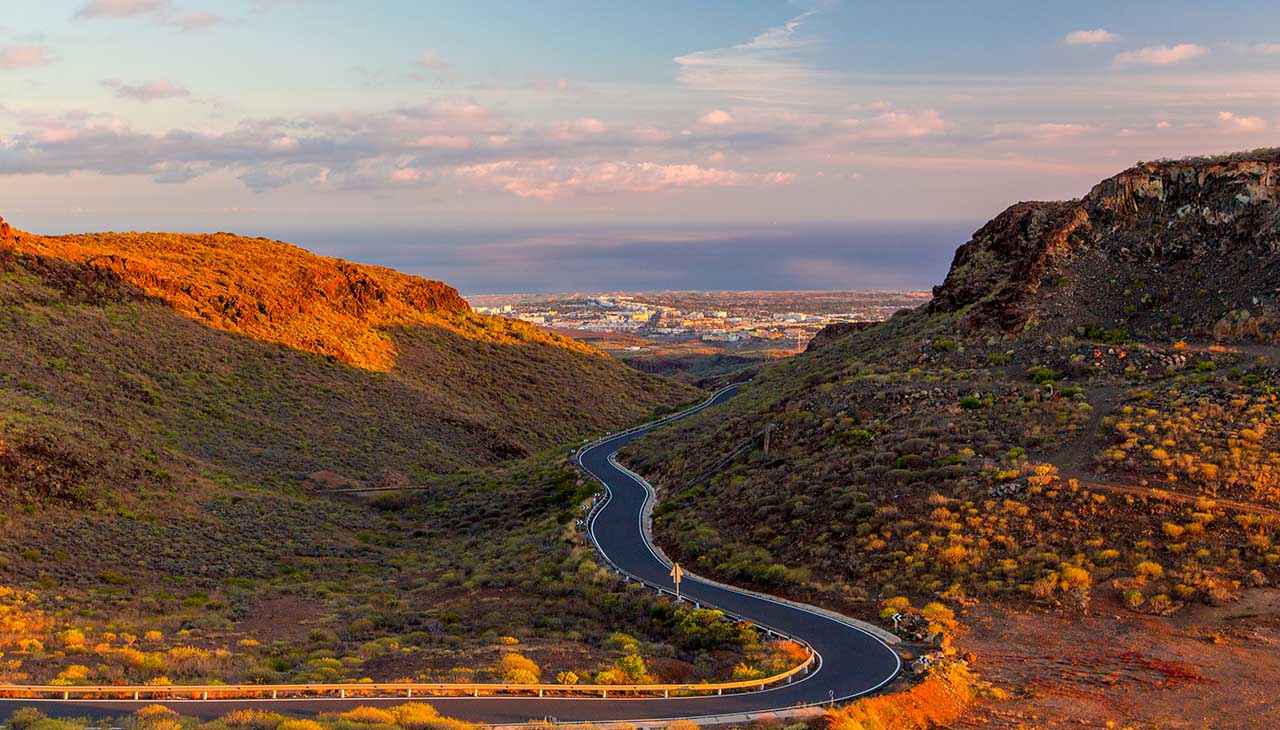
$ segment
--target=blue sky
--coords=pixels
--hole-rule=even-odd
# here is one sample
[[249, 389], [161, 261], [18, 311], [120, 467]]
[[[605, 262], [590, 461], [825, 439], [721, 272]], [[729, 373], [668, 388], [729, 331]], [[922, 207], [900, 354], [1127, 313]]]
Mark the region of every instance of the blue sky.
[[[534, 262], [548, 259], [534, 230], [650, 230], [671, 240], [666, 253], [677, 262], [708, 226], [741, 233], [742, 226], [847, 227], [847, 240], [821, 234], [835, 271], [868, 261], [876, 242], [860, 234], [892, 222], [930, 233], [940, 261], [959, 241], [942, 238], [1019, 200], [1076, 197], [1098, 180], [1140, 160], [1274, 145], [1280, 123], [1280, 6], [1242, 2], [856, 2], [852, 0], [693, 2], [454, 2], [280, 0], [43, 0], [0, 16], [0, 214], [22, 227], [47, 233], [108, 228], [273, 231], [354, 259], [379, 258], [429, 274], [446, 263], [433, 231], [506, 230]], [[481, 291], [509, 286], [510, 276], [485, 287], [480, 269], [458, 273]], [[916, 272], [925, 283], [941, 274], [931, 265]], [[373, 239], [399, 241], [393, 258]], [[751, 256], [779, 255], [744, 242]], [[761, 286], [759, 276], [743, 274], [744, 286]], [[404, 232], [423, 242], [414, 256]]]

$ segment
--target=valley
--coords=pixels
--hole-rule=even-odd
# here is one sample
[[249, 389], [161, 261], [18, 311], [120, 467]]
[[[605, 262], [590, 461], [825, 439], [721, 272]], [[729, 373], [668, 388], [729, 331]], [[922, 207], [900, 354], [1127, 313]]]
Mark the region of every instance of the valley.
[[[289, 275], [262, 282], [254, 251], [284, 245], [221, 236], [38, 237], [14, 231], [5, 255], [6, 348], [4, 479], [3, 595], [5, 682], [114, 683], [445, 681], [628, 683], [721, 681], [783, 670], [795, 649], [623, 581], [596, 554], [580, 520], [610, 462], [573, 451], [592, 435], [626, 428], [702, 400], [706, 391], [630, 367], [584, 344], [518, 321], [474, 313], [444, 286], [296, 252], [303, 294], [273, 301]], [[1280, 480], [1271, 268], [1239, 263], [1273, 257], [1276, 152], [1259, 153], [1144, 164], [1101, 183], [1078, 202], [1016, 205], [973, 235], [928, 303], [870, 325], [826, 327], [801, 354], [719, 374], [742, 382], [713, 408], [604, 441], [657, 489], [652, 532], [660, 550], [696, 576], [821, 607], [899, 634], [892, 657], [904, 671], [874, 671], [867, 649], [835, 649], [824, 667], [889, 692], [833, 710], [824, 721], [842, 730], [893, 717], [900, 727], [1065, 727], [1081, 723], [1190, 728], [1209, 717], [1270, 718], [1267, 672], [1274, 659]], [[601, 514], [632, 504], [596, 541], [610, 559], [649, 560], [642, 537], [619, 543], [643, 513], [643, 490], [626, 495], [621, 471]], [[658, 699], [582, 715], [572, 701], [555, 711], [580, 719], [651, 718], [664, 707]], [[516, 719], [455, 697], [435, 702], [460, 719]], [[693, 578], [688, 597], [733, 607], [739, 595]], [[213, 255], [244, 262], [196, 286], [187, 279]], [[739, 710], [767, 703], [767, 692], [705, 704]], [[1235, 676], [1250, 677], [1250, 698], [1226, 709]], [[661, 587], [667, 567], [658, 563], [626, 570]], [[738, 610], [765, 626], [790, 620], [754, 606]], [[792, 692], [812, 703], [815, 684], [798, 683]]]

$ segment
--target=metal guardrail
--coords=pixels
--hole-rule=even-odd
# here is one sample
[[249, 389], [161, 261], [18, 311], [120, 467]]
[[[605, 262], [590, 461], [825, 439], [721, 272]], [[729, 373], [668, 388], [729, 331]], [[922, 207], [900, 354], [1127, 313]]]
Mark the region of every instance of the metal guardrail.
[[342, 698], [373, 697], [402, 697], [522, 695], [538, 697], [588, 695], [604, 697], [623, 695], [671, 696], [712, 694], [721, 695], [728, 691], [762, 689], [771, 684], [790, 681], [798, 674], [807, 673], [815, 658], [811, 653], [805, 662], [783, 673], [760, 679], [713, 683], [604, 685], [594, 684], [444, 683], [247, 684], [217, 685], [0, 685], [0, 697], [30, 698], [151, 700], [156, 699], [189, 699], [194, 700], [331, 696]]

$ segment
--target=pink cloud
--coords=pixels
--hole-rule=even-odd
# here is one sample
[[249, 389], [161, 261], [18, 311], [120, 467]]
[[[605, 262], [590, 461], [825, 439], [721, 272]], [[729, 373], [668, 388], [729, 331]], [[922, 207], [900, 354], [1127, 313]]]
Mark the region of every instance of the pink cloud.
[[1099, 29], [1083, 30], [1077, 30], [1069, 33], [1063, 38], [1063, 43], [1070, 46], [1085, 45], [1095, 46], [1101, 44], [1118, 41], [1122, 37], [1099, 27]]
[[854, 136], [864, 139], [896, 139], [922, 137], [947, 129], [954, 125], [935, 110], [927, 110], [920, 112], [912, 112], [896, 110], [883, 113], [868, 120], [848, 120], [845, 125], [853, 130]]
[[1021, 139], [1033, 139], [1041, 141], [1051, 141], [1075, 137], [1098, 132], [1102, 129], [1095, 125], [1072, 123], [1053, 123], [1000, 123], [993, 125], [992, 131], [994, 136], [998, 138]]
[[199, 11], [185, 14], [178, 17], [172, 23], [184, 31], [204, 30], [228, 22], [225, 17], [211, 13]]
[[705, 114], [699, 119], [699, 123], [708, 126], [727, 126], [735, 123], [735, 118], [729, 113], [720, 109], [715, 109]]
[[1180, 63], [1208, 54], [1208, 49], [1197, 44], [1187, 43], [1173, 46], [1159, 45], [1121, 53], [1115, 56], [1113, 63], [1116, 67], [1135, 66], [1162, 66]]
[[41, 46], [23, 45], [0, 48], [0, 70], [10, 70], [48, 65], [51, 61], [48, 49]]
[[417, 65], [423, 68], [442, 71], [451, 69], [453, 67], [443, 60], [436, 50], [432, 49], [428, 49], [423, 52], [417, 60]]
[[190, 91], [185, 88], [174, 85], [170, 80], [158, 80], [145, 82], [141, 84], [133, 85], [114, 80], [102, 81], [104, 86], [115, 90], [115, 95], [119, 98], [147, 102], [190, 96]]
[[655, 192], [668, 190], [777, 185], [789, 184], [795, 180], [795, 174], [781, 172], [748, 173], [716, 168], [705, 168], [695, 164], [680, 164], [668, 165], [646, 162], [601, 162], [567, 165], [552, 160], [508, 161], [458, 167], [455, 174], [483, 187], [499, 189], [520, 197], [548, 201], [584, 195]]
[[96, 18], [100, 17], [117, 18], [126, 18], [170, 11], [172, 4], [167, 0], [93, 0], [84, 5], [75, 15], [79, 18]]
[[394, 182], [401, 183], [417, 182], [422, 179], [421, 173], [417, 169], [407, 167], [398, 169], [393, 172], [390, 179]]
[[584, 139], [601, 135], [609, 131], [609, 127], [602, 121], [595, 118], [584, 118], [555, 124], [547, 130], [548, 136], [555, 141], [568, 142], [580, 141]]
[[1268, 126], [1267, 122], [1262, 118], [1255, 116], [1240, 116], [1236, 115], [1231, 112], [1223, 111], [1218, 114], [1218, 118], [1226, 129], [1232, 132], [1258, 132], [1266, 130]]

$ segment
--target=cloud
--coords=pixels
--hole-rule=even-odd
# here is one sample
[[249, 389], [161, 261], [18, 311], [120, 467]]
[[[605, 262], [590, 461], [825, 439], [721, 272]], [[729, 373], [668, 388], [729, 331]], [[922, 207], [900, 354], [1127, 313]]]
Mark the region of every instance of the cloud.
[[992, 126], [992, 139], [1031, 139], [1041, 141], [1050, 141], [1076, 137], [1101, 131], [1100, 127], [1094, 125], [1075, 123], [998, 123]]
[[1092, 46], [1113, 42], [1121, 40], [1121, 36], [1100, 28], [1089, 30], [1078, 30], [1067, 33], [1062, 42], [1066, 45], [1071, 46], [1087, 45]]
[[1161, 45], [1151, 46], [1132, 51], [1123, 52], [1115, 56], [1112, 63], [1117, 67], [1136, 66], [1163, 66], [1181, 63], [1204, 55], [1208, 53], [1208, 49], [1200, 45], [1187, 43], [1173, 46]]
[[230, 22], [223, 16], [199, 11], [184, 14], [172, 19], [171, 23], [184, 31], [204, 30]]
[[534, 76], [528, 79], [523, 86], [524, 89], [545, 93], [583, 96], [595, 94], [592, 89], [564, 78], [550, 79]]
[[443, 60], [436, 50], [432, 49], [427, 49], [417, 59], [416, 64], [421, 67], [427, 69], [442, 71], [450, 70], [452, 66]]
[[770, 28], [744, 43], [729, 47], [695, 52], [674, 58], [677, 67], [676, 80], [684, 85], [729, 96], [740, 100], [774, 104], [795, 104], [812, 95], [816, 86], [828, 83], [832, 77], [799, 56], [799, 52], [813, 43], [799, 36], [804, 24], [827, 8], [828, 2], [801, 14], [781, 25]]
[[95, 18], [128, 18], [162, 13], [166, 13], [172, 10], [172, 3], [168, 0], [92, 0], [80, 8], [75, 17], [84, 19]]
[[106, 18], [110, 19], [149, 18], [159, 25], [173, 27], [185, 32], [208, 29], [231, 22], [224, 16], [202, 11], [184, 12], [170, 0], [92, 0], [79, 8], [74, 17], [78, 19]]
[[1241, 133], [1265, 131], [1268, 127], [1268, 123], [1262, 118], [1255, 116], [1239, 116], [1227, 111], [1223, 111], [1218, 114], [1218, 118], [1222, 124], [1228, 131]]
[[491, 163], [460, 167], [453, 172], [457, 176], [479, 186], [501, 190], [520, 197], [549, 201], [584, 195], [599, 195], [623, 193], [637, 193], [722, 187], [760, 186], [789, 184], [795, 180], [795, 174], [779, 172], [748, 173], [716, 168], [705, 168], [695, 164], [661, 164], [649, 162], [599, 162], [568, 164], [552, 160], [535, 160], [519, 161], [505, 160]]
[[1253, 45], [1250, 49], [1254, 52], [1261, 55], [1280, 55], [1280, 43], [1263, 43]]
[[583, 118], [575, 120], [553, 124], [544, 134], [548, 139], [559, 142], [574, 142], [597, 137], [609, 131], [609, 127], [601, 120], [594, 118]]
[[148, 102], [190, 96], [190, 90], [174, 85], [170, 80], [160, 80], [150, 81], [135, 85], [131, 85], [115, 80], [102, 81], [103, 86], [114, 89], [116, 98], [129, 99], [144, 102]]
[[721, 109], [715, 109], [705, 114], [699, 119], [699, 123], [708, 126], [726, 126], [734, 124], [735, 120], [731, 114]]
[[45, 46], [21, 45], [0, 48], [0, 70], [13, 70], [17, 69], [43, 66], [52, 63], [49, 51]]
[[850, 130], [853, 137], [866, 140], [889, 140], [922, 137], [953, 127], [952, 123], [944, 118], [941, 113], [935, 110], [926, 110], [918, 112], [895, 110], [878, 115], [867, 120], [853, 119], [844, 121], [843, 126]]

